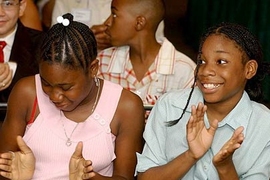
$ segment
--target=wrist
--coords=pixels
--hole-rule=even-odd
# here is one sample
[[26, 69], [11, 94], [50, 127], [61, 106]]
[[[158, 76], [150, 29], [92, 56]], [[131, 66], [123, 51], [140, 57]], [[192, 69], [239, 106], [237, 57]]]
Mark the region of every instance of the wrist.
[[189, 150], [188, 150], [184, 153], [186, 157], [189, 161], [193, 161], [196, 162], [201, 158], [196, 156], [195, 157], [194, 153], [193, 153]]

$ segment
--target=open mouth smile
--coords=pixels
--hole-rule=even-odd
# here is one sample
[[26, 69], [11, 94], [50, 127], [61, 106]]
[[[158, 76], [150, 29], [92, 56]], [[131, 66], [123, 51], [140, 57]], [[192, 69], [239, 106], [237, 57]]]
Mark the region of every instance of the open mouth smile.
[[214, 89], [220, 87], [221, 84], [202, 84], [202, 86], [206, 89], [211, 89], [209, 90]]

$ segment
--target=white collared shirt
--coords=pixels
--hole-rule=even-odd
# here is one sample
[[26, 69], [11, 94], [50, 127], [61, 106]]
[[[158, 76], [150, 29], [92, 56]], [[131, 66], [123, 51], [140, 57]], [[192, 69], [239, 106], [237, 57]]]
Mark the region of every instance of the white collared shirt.
[[13, 32], [4, 38], [0, 38], [0, 41], [5, 41], [6, 43], [6, 45], [3, 50], [4, 54], [4, 62], [8, 62], [9, 61], [12, 48], [15, 37], [16, 32], [17, 28], [17, 24]]

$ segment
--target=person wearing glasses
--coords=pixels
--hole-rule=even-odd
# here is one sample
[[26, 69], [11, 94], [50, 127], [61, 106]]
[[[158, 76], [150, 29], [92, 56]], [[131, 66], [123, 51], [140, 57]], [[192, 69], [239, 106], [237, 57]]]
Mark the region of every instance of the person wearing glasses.
[[[35, 56], [35, 50], [38, 46], [38, 42], [41, 38], [42, 32], [37, 30], [32, 29], [24, 26], [19, 19], [24, 13], [26, 6], [26, 0], [0, 0], [0, 42], [3, 43], [2, 47], [3, 51], [0, 50], [0, 55], [2, 52], [2, 63], [6, 64], [9, 62], [14, 62], [17, 64], [17, 68], [12, 79], [10, 68], [1, 64], [0, 73], [0, 87], [1, 85], [0, 94], [0, 103], [4, 105], [7, 101], [12, 88], [17, 81], [23, 77], [32, 75], [38, 73], [38, 68]], [[6, 112], [6, 108], [2, 106], [0, 108], [0, 124], [4, 120]]]

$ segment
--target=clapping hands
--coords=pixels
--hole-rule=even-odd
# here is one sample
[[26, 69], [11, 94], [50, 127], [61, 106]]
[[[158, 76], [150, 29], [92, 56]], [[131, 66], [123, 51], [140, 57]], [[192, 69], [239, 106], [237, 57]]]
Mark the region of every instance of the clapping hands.
[[[35, 158], [32, 150], [28, 147], [24, 141], [21, 136], [17, 136], [17, 141], [20, 151], [14, 152], [10, 151], [5, 153], [0, 154], [0, 175], [6, 178], [13, 180], [27, 180], [32, 179], [34, 173], [35, 167]], [[84, 180], [89, 179], [95, 176], [95, 174], [93, 171], [92, 162], [89, 160], [85, 160], [82, 155], [83, 143], [80, 141], [77, 145], [75, 150], [70, 159], [69, 168], [69, 180]]]
[[[210, 126], [207, 130], [204, 123], [204, 114], [206, 113], [207, 107], [200, 102], [197, 107], [193, 105], [191, 108], [191, 116], [188, 122], [187, 127], [187, 138], [189, 146], [189, 150], [194, 159], [198, 159], [202, 157], [207, 151], [211, 146], [214, 136], [218, 126], [218, 120], [210, 121]], [[213, 161], [214, 165], [218, 168], [228, 165], [232, 165], [232, 156], [236, 149], [240, 147], [244, 139], [243, 131], [244, 129], [242, 126], [237, 128], [234, 132], [232, 136], [223, 146], [217, 154], [213, 157]]]

